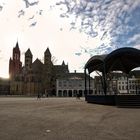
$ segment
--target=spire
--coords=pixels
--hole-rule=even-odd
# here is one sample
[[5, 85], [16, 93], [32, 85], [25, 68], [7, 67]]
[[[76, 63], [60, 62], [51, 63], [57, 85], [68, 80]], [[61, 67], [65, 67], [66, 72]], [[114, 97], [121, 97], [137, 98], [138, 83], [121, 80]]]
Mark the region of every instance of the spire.
[[52, 56], [51, 55], [49, 48], [47, 48], [45, 52], [45, 56], [46, 55]]
[[19, 47], [19, 45], [17, 41], [15, 48], [14, 46], [13, 51], [13, 52], [18, 53], [20, 52]]
[[19, 46], [17, 41], [15, 48], [14, 46], [13, 51], [13, 60], [20, 60], [20, 51]]
[[62, 65], [63, 65], [64, 67], [65, 63], [63, 59]]
[[32, 58], [33, 56], [29, 48], [25, 53], [25, 66], [26, 70], [30, 70], [31, 68], [32, 62]]
[[16, 47], [14, 48], [19, 49], [19, 45], [17, 40]]
[[25, 53], [25, 57], [26, 56], [32, 57], [32, 54], [29, 48], [28, 49]]

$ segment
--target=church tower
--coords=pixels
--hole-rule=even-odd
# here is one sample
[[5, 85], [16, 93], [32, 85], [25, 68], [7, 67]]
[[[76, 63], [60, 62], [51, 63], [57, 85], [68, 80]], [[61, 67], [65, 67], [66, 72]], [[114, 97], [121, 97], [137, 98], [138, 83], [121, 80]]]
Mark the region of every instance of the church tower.
[[53, 64], [51, 60], [52, 55], [51, 54], [49, 49], [48, 47], [44, 53], [44, 65], [43, 76], [42, 80], [43, 78], [43, 89], [46, 93], [50, 93], [51, 91], [51, 82], [52, 74]]
[[49, 48], [47, 48], [44, 54], [44, 64], [47, 65], [51, 65], [52, 64], [51, 59], [52, 56], [50, 52]]
[[62, 66], [65, 66], [65, 63], [63, 59]]
[[13, 49], [13, 53], [12, 60], [10, 57], [9, 64], [9, 72], [10, 78], [12, 78], [17, 74], [20, 72], [21, 72], [22, 64], [22, 62], [20, 60], [20, 51], [18, 43], [18, 41], [16, 45]]
[[62, 66], [61, 64], [63, 73], [69, 73], [68, 66], [68, 64], [66, 65], [63, 59]]
[[33, 56], [29, 48], [25, 53], [25, 69], [28, 70], [26, 71], [31, 70], [32, 62], [32, 58]]

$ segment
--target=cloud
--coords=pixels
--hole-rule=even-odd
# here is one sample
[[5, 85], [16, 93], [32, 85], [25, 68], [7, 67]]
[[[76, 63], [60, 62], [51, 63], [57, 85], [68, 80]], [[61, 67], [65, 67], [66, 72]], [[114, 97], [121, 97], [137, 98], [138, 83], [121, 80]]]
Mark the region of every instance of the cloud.
[[29, 20], [33, 19], [35, 16], [34, 15], [27, 20]]
[[[67, 17], [73, 18], [72, 22], [71, 23], [72, 29], [77, 29], [81, 32], [85, 33], [89, 36], [93, 38], [99, 37], [100, 39], [100, 44], [95, 48], [100, 48], [104, 49], [100, 52], [108, 52], [113, 50], [119, 47], [124, 47], [122, 46], [130, 45], [131, 42], [137, 42], [137, 38], [139, 38], [139, 37], [136, 32], [140, 33], [139, 23], [140, 21], [140, 0], [115, 0], [106, 0], [102, 1], [90, 0], [64, 0], [59, 2], [55, 5], [62, 7], [60, 8], [66, 10], [62, 12], [61, 17], [65, 18], [63, 17], [69, 18]], [[133, 35], [133, 39], [129, 37]], [[127, 39], [129, 39], [128, 43]]]
[[23, 0], [25, 3], [26, 8], [30, 8], [28, 7], [36, 5], [40, 2], [38, 1], [36, 1], [32, 0], [34, 1], [30, 0]]
[[43, 11], [44, 10], [39, 10], [39, 15], [42, 15]]
[[32, 27], [36, 25], [37, 23], [38, 22], [34, 22], [30, 24], [30, 27]]
[[134, 47], [134, 48], [139, 49], [140, 49], [140, 44], [135, 46]]
[[80, 56], [81, 54], [82, 53], [79, 52], [75, 53], [75, 55]]
[[0, 13], [3, 9], [5, 4], [5, 2], [6, 1], [2, 0], [0, 2]]
[[1, 12], [3, 8], [4, 7], [0, 5], [0, 10]]
[[129, 39], [127, 42], [128, 44], [133, 43], [137, 43], [135, 44], [139, 43], [138, 44], [140, 43], [140, 32], [139, 34], [135, 34], [130, 38]]
[[24, 16], [25, 12], [24, 10], [20, 10], [18, 13], [18, 17], [21, 18], [19, 17]]

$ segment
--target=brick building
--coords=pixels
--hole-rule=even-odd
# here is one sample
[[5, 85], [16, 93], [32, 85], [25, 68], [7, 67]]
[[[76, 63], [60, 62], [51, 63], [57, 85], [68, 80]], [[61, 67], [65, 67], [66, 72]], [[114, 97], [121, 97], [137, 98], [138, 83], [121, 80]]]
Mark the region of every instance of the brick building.
[[42, 63], [38, 58], [33, 62], [32, 57], [33, 59], [33, 56], [31, 51], [29, 48], [25, 53], [25, 63], [23, 67], [22, 64], [20, 60], [20, 51], [18, 43], [17, 43], [15, 47], [13, 49], [13, 54], [12, 59], [11, 57], [9, 61], [9, 65], [10, 85], [10, 93], [13, 95], [20, 95], [35, 96], [39, 94], [46, 94], [51, 96], [56, 94], [56, 79], [60, 78], [61, 77], [65, 77], [65, 73], [69, 73], [68, 66], [68, 64], [67, 66], [63, 60], [62, 65], [54, 65], [52, 61], [52, 56], [48, 47], [44, 53], [44, 62]]

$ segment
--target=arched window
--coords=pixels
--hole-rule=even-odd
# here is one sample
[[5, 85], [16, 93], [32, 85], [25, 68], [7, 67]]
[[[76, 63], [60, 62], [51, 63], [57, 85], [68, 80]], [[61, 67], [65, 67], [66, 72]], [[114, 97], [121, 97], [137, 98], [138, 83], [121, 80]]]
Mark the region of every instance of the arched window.
[[69, 90], [68, 92], [68, 96], [71, 97], [72, 97], [72, 90]]
[[73, 92], [74, 96], [75, 98], [77, 94], [77, 90], [74, 90]]
[[67, 90], [64, 90], [63, 92], [63, 96], [66, 97], [67, 97]]
[[82, 92], [83, 94], [82, 90], [79, 90], [79, 94], [81, 98], [83, 96]]

